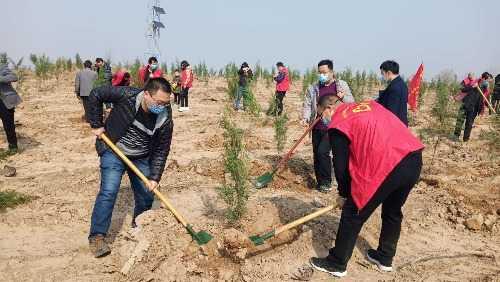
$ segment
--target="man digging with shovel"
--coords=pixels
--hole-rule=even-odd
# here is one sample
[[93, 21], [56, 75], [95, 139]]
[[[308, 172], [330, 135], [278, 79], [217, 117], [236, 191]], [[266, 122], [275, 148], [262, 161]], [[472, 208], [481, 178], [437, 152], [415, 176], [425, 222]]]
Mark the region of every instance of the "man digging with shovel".
[[[152, 191], [156, 189], [161, 178], [170, 149], [173, 129], [172, 114], [170, 104], [171, 87], [168, 81], [163, 78], [152, 78], [146, 84], [143, 90], [131, 87], [117, 87], [105, 86], [93, 89], [89, 97], [89, 118], [93, 133], [97, 136], [96, 145], [97, 152], [100, 158], [101, 183], [92, 214], [89, 241], [91, 252], [96, 258], [108, 255], [111, 251], [104, 239], [110, 227], [113, 209], [120, 186], [122, 176], [127, 171], [134, 195], [135, 203], [132, 224], [135, 228], [135, 220], [138, 215], [151, 208], [154, 199]], [[149, 180], [148, 188], [141, 180], [101, 139], [104, 133], [132, 162]], [[103, 103], [113, 103], [113, 111], [103, 124]]]
[[333, 163], [335, 176], [337, 180], [339, 194], [346, 199], [342, 209], [341, 217], [334, 247], [330, 249], [327, 257], [323, 258], [312, 257], [310, 261], [311, 265], [316, 269], [341, 278], [346, 275], [347, 264], [351, 256], [359, 233], [363, 225], [378, 206], [382, 204], [382, 225], [378, 248], [368, 250], [367, 259], [378, 266], [381, 271], [392, 271], [392, 262], [400, 235], [402, 218], [402, 208], [411, 190], [417, 182], [421, 171], [423, 145], [398, 118], [375, 101], [367, 101], [359, 103], [342, 104], [337, 96], [330, 96], [333, 100], [327, 110], [323, 111], [323, 120], [329, 123], [328, 128], [329, 140], [335, 157]]

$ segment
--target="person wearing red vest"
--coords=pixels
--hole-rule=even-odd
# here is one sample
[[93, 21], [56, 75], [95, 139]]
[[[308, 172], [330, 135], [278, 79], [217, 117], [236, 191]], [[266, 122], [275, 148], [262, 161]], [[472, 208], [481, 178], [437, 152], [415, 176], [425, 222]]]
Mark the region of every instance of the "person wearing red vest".
[[367, 259], [378, 266], [381, 271], [392, 271], [392, 262], [400, 235], [402, 216], [402, 208], [410, 192], [419, 179], [422, 165], [422, 152], [424, 145], [411, 132], [401, 120], [391, 112], [375, 101], [366, 101], [359, 103], [344, 104], [335, 96], [331, 96], [330, 106], [322, 114], [323, 123], [328, 124], [328, 130], [331, 146], [335, 157], [333, 163], [335, 175], [338, 183], [338, 191], [344, 202], [338, 231], [336, 235], [335, 246], [329, 252], [328, 256], [324, 258], [313, 257], [310, 261], [311, 265], [316, 269], [338, 277], [345, 276], [348, 262], [351, 256], [359, 233], [363, 225], [378, 206], [382, 204], [382, 225], [378, 248], [368, 250]]
[[281, 115], [283, 111], [283, 100], [286, 94], [286, 93], [289, 89], [290, 84], [290, 80], [288, 68], [284, 66], [283, 62], [279, 62], [276, 64], [278, 71], [278, 72], [274, 77], [275, 82], [276, 80], [276, 103], [277, 107], [278, 115]]
[[181, 62], [181, 86], [180, 103], [179, 112], [189, 111], [188, 98], [189, 91], [192, 86], [194, 78], [192, 68], [191, 70], [190, 64], [186, 61], [185, 60]]
[[163, 72], [160, 67], [158, 61], [156, 57], [150, 57], [148, 60], [148, 65], [144, 66], [139, 69], [139, 77], [141, 81], [145, 84], [150, 78], [158, 78], [163, 76]]

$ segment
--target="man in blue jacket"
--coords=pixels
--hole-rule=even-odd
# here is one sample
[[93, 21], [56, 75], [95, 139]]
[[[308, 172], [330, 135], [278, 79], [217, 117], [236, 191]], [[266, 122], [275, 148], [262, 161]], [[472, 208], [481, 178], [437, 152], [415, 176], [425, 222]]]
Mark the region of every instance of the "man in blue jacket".
[[394, 61], [389, 60], [382, 63], [380, 67], [381, 73], [385, 80], [389, 82], [389, 83], [386, 89], [380, 92], [377, 102], [382, 105], [387, 109], [397, 116], [406, 126], [408, 126], [407, 111], [408, 93], [408, 89], [406, 84], [403, 79], [399, 75], [399, 64]]

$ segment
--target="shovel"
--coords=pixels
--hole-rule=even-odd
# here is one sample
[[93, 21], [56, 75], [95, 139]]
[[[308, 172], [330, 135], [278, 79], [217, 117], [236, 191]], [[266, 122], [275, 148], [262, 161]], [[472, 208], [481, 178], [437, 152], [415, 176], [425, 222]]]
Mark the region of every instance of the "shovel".
[[[177, 220], [186, 228], [188, 232], [192, 237], [199, 245], [203, 245], [209, 242], [213, 237], [208, 233], [204, 231], [195, 232], [192, 225], [188, 224], [181, 214], [178, 213], [165, 196], [156, 189], [152, 191], [161, 201], [172, 213]], [[107, 136], [103, 133], [100, 137], [122, 160], [148, 187], [149, 185], [149, 181], [139, 169], [133, 164]]]
[[479, 86], [476, 86], [476, 87], [479, 91], [483, 98], [486, 102], [489, 108], [492, 112], [496, 114], [496, 111], [495, 110], [490, 103], [490, 101], [488, 100]]
[[256, 179], [255, 183], [254, 183], [256, 188], [259, 189], [266, 187], [272, 180], [274, 176], [281, 168], [281, 167], [285, 165], [291, 157], [294, 151], [300, 144], [303, 140], [321, 119], [321, 117], [318, 117], [307, 129], [303, 134], [296, 142], [288, 152], [283, 156], [279, 162], [271, 172], [267, 172]]
[[261, 235], [255, 235], [248, 238], [257, 246], [264, 244], [265, 241], [276, 236], [284, 231], [289, 230], [295, 227], [313, 219], [320, 216], [325, 213], [335, 208], [339, 204], [335, 204], [320, 209], [315, 212], [305, 216], [287, 224], [272, 230], [268, 232]]

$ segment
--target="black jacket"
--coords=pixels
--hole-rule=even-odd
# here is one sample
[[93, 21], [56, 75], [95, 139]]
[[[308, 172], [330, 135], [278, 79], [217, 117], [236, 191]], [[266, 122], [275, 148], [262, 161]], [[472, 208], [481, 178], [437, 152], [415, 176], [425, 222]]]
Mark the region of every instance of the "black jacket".
[[253, 79], [253, 73], [251, 69], [248, 70], [246, 74], [245, 73], [242, 68], [238, 71], [239, 79], [239, 86], [244, 87], [246, 87], [247, 86], [249, 81]]
[[462, 87], [461, 90], [463, 93], [467, 93], [467, 95], [462, 100], [464, 108], [469, 111], [472, 111], [476, 113], [476, 116], [482, 109], [483, 104], [482, 102], [483, 98], [478, 89], [469, 85], [465, 86], [463, 82], [461, 84]]
[[393, 113], [408, 127], [407, 109], [408, 97], [408, 89], [406, 84], [400, 76], [399, 76], [392, 80], [389, 84], [385, 90], [381, 91], [377, 102]]
[[500, 74], [495, 77], [495, 83], [492, 97], [494, 101], [495, 100], [500, 100]]
[[[107, 135], [112, 142], [116, 143], [125, 133], [134, 120], [138, 109], [141, 105], [143, 94], [141, 89], [130, 87], [122, 87], [102, 86], [92, 90], [88, 99], [90, 124], [92, 128], [97, 128], [104, 127]], [[150, 174], [149, 179], [156, 181], [160, 181], [170, 149], [172, 137], [173, 129], [172, 111], [169, 105], [162, 114], [158, 115], [153, 136], [150, 157]], [[103, 120], [103, 103], [113, 103], [113, 109], [104, 124]], [[100, 155], [109, 148], [100, 140], [96, 140], [96, 145], [97, 153]]]

